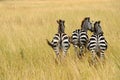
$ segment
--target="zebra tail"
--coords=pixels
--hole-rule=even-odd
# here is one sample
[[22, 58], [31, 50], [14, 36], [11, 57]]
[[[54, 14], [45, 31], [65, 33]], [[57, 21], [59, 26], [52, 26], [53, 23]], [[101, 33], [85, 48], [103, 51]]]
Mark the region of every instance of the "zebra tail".
[[50, 41], [46, 39], [47, 42], [49, 46], [53, 47], [52, 48], [54, 47], [53, 43], [52, 45]]

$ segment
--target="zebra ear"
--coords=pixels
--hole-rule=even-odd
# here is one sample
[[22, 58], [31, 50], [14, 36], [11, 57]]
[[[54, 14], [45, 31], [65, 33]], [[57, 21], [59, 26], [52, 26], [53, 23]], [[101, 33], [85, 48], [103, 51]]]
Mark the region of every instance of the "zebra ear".
[[91, 17], [85, 17], [84, 20], [88, 20], [89, 22], [90, 18]]
[[101, 21], [98, 21], [98, 23], [99, 25]]
[[88, 21], [90, 21], [90, 17], [87, 17]]
[[59, 21], [57, 20], [56, 21], [59, 25]]

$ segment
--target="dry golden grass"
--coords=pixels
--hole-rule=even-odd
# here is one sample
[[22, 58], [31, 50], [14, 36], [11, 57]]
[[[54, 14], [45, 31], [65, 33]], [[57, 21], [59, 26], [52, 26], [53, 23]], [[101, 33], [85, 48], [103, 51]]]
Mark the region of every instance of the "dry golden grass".
[[[120, 29], [120, 23], [119, 25], [120, 19], [120, 6], [120, 1], [118, 0], [80, 0], [82, 1], [77, 0], [73, 1], [63, 0], [56, 0], [58, 1], [52, 0], [41, 0], [29, 0], [6, 0], [2, 0], [0, 3], [0, 80], [120, 80], [120, 33], [119, 35]], [[67, 35], [71, 35], [72, 31], [80, 27], [81, 22], [85, 16], [90, 16], [92, 21], [101, 20], [101, 25], [103, 29], [104, 33], [109, 45], [108, 46], [108, 50], [105, 52], [106, 56], [105, 64], [103, 65], [98, 64], [96, 67], [90, 66], [89, 67], [88, 59], [89, 61], [90, 52], [87, 53], [87, 56], [80, 60], [77, 59], [72, 44], [69, 50], [65, 61], [59, 64], [55, 64], [55, 54], [51, 48], [47, 45], [45, 40], [47, 39], [51, 40], [53, 36], [57, 31], [57, 25], [56, 20], [59, 19], [63, 19], [65, 20], [66, 30], [65, 28]]]

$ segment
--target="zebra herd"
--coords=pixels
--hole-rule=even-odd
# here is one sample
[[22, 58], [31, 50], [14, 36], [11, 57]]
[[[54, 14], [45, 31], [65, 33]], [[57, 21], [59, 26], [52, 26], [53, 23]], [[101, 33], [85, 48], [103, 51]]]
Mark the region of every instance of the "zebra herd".
[[[81, 25], [81, 29], [77, 29], [73, 31], [72, 35], [70, 38], [65, 32], [65, 24], [64, 26], [65, 21], [63, 20], [57, 20], [58, 26], [59, 24], [58, 29], [58, 33], [56, 34], [55, 35], [52, 40], [51, 42], [47, 40], [48, 45], [52, 47], [55, 52], [57, 57], [59, 57], [59, 55], [61, 51], [63, 52], [63, 56], [66, 56], [66, 54], [69, 48], [70, 48], [70, 44], [72, 44], [74, 47], [75, 51], [77, 54], [77, 55], [79, 58], [83, 56], [84, 54], [84, 50], [85, 52], [87, 48], [90, 52], [91, 50], [92, 57], [92, 61], [94, 61], [96, 57], [96, 54], [100, 59], [104, 59], [104, 51], [107, 50], [107, 42], [104, 36], [100, 23], [100, 21], [97, 21], [95, 22], [93, 27], [92, 28], [92, 23], [90, 21], [90, 17], [85, 17], [87, 18], [84, 18]], [[87, 33], [88, 31], [88, 30], [92, 32], [93, 33], [91, 37], [89, 38]]]

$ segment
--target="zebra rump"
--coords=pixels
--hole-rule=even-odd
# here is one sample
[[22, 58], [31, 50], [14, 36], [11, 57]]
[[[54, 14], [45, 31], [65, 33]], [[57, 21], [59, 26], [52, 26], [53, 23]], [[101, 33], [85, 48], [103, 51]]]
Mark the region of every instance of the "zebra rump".
[[103, 34], [98, 34], [100, 35], [92, 35], [89, 42], [88, 43], [88, 47], [87, 45], [88, 50], [96, 49], [95, 50], [96, 52], [100, 52], [98, 51], [103, 50], [103, 51], [107, 50], [107, 42], [104, 37]]

